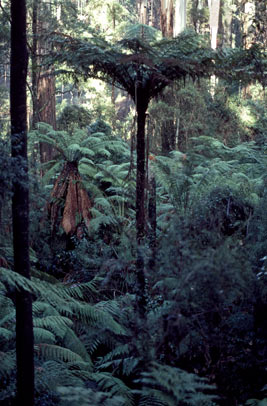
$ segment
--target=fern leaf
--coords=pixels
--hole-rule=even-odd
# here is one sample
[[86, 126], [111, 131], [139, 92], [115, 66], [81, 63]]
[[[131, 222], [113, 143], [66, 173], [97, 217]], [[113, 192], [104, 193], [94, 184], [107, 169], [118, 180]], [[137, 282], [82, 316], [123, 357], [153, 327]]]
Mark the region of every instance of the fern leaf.
[[108, 373], [94, 373], [96, 374], [92, 374], [92, 379], [94, 379], [97, 383], [100, 389], [104, 391], [109, 393], [112, 397], [118, 395], [122, 396], [125, 400], [125, 406], [127, 405], [132, 406], [134, 405], [134, 398], [132, 392], [120, 379], [115, 377]]
[[34, 340], [35, 344], [44, 343], [50, 344], [54, 344], [56, 341], [55, 335], [51, 332], [45, 329], [37, 327], [34, 327]]
[[9, 375], [15, 369], [16, 365], [15, 355], [15, 351], [11, 351], [9, 352], [0, 352], [0, 376], [5, 377]]
[[46, 360], [64, 361], [65, 362], [83, 361], [82, 357], [81, 356], [66, 348], [61, 347], [57, 345], [45, 344], [38, 344], [34, 346], [36, 354], [37, 354], [39, 358]]

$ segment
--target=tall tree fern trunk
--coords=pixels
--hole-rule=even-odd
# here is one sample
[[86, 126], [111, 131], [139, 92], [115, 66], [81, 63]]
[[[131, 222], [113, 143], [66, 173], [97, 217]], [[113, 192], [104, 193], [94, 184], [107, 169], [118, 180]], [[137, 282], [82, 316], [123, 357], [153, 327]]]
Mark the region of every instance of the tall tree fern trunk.
[[137, 164], [136, 187], [136, 220], [137, 242], [141, 243], [144, 237], [145, 225], [145, 130], [146, 112], [146, 108], [141, 108], [137, 113], [137, 143], [136, 147], [137, 153]]
[[[26, 93], [26, 85], [27, 65], [28, 59], [26, 41], [26, 5], [25, 0], [11, 0], [11, 67], [10, 90], [11, 134], [11, 147], [12, 157], [16, 158], [21, 167], [19, 174], [13, 181], [12, 215], [13, 219], [14, 271], [30, 279], [29, 244], [28, 234], [29, 214], [29, 209], [28, 205], [29, 199], [28, 173], [27, 152], [27, 116]], [[22, 405], [33, 406], [34, 402], [34, 373], [33, 350], [33, 335], [32, 304], [31, 295], [27, 292], [21, 291], [16, 293], [16, 344], [17, 366], [17, 405]]]
[[136, 228], [137, 250], [136, 270], [137, 272], [138, 305], [140, 314], [144, 314], [146, 305], [145, 292], [144, 258], [143, 257], [143, 248], [145, 237], [145, 224], [146, 220], [145, 209], [145, 186], [146, 181], [145, 152], [145, 131], [146, 115], [149, 99], [144, 96], [146, 95], [140, 93], [137, 97], [136, 103], [137, 113], [137, 142], [136, 146], [137, 156], [136, 191]]

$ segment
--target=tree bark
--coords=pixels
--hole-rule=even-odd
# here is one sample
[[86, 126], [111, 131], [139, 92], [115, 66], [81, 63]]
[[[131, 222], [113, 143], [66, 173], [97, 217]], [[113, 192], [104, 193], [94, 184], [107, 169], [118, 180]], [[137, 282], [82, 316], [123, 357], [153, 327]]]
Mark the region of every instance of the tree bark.
[[145, 178], [146, 180], [145, 171], [145, 130], [146, 114], [147, 106], [139, 105], [137, 109], [137, 142], [136, 146], [137, 156], [137, 164], [136, 187], [136, 217], [137, 239], [138, 243], [141, 243], [144, 237], [145, 231]]
[[175, 3], [175, 14], [173, 32], [173, 36], [175, 37], [186, 28], [186, 4], [187, 4], [186, 0], [176, 0]]
[[[32, 62], [32, 103], [33, 107], [32, 126], [35, 129], [38, 122], [44, 122], [49, 124], [56, 130], [56, 112], [55, 89], [55, 78], [53, 74], [53, 68], [41, 68], [42, 60], [42, 55], [43, 55], [49, 52], [49, 47], [45, 38], [48, 26], [47, 22], [42, 21], [40, 10], [40, 1], [34, 0], [33, 4], [32, 23], [32, 35], [33, 37], [31, 58]], [[49, 145], [45, 143], [40, 143], [40, 160], [42, 164], [49, 161], [53, 158], [53, 148]]]
[[210, 14], [209, 25], [210, 23], [211, 43], [211, 48], [216, 50], [217, 46], [217, 37], [219, 22], [220, 1], [221, 0], [208, 0]]
[[149, 182], [149, 195], [148, 210], [149, 232], [149, 243], [151, 251], [151, 257], [150, 255], [149, 265], [150, 269], [154, 269], [155, 264], [156, 250], [156, 240], [157, 242], [156, 233], [157, 226], [156, 205], [156, 181], [153, 173], [150, 173]]
[[143, 251], [145, 239], [146, 219], [145, 210], [145, 196], [146, 178], [145, 155], [146, 148], [145, 147], [145, 134], [146, 112], [148, 107], [149, 99], [142, 91], [137, 89], [136, 101], [137, 117], [137, 141], [136, 145], [137, 157], [136, 191], [136, 230], [137, 252], [136, 266], [137, 278], [137, 300], [139, 313], [141, 317], [144, 317], [146, 310], [146, 294], [145, 296], [146, 287], [144, 269], [144, 262]]
[[[11, 54], [10, 101], [11, 125], [11, 148], [12, 158], [16, 159], [16, 164], [21, 164], [21, 169], [20, 173], [13, 181], [12, 215], [13, 221], [14, 271], [30, 279], [29, 242], [28, 230], [29, 220], [29, 197], [28, 174], [27, 149], [27, 115], [26, 92], [26, 79], [28, 58], [26, 40], [26, 5], [25, 0], [11, 0]], [[17, 405], [21, 405], [34, 406], [34, 372], [33, 339], [32, 302], [31, 295], [27, 292], [21, 291], [16, 293], [16, 346], [17, 368]]]
[[174, 11], [173, 0], [161, 0], [161, 26], [162, 36], [172, 38], [173, 36], [174, 16]]

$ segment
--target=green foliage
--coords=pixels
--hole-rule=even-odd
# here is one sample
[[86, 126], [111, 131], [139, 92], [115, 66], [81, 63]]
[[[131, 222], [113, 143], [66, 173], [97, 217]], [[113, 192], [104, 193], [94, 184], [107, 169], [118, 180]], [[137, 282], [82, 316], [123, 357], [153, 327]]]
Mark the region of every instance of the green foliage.
[[91, 405], [98, 406], [120, 406], [125, 405], [124, 400], [121, 396], [113, 396], [107, 392], [95, 391], [91, 389], [87, 389], [80, 387], [74, 386], [76, 387], [61, 387], [57, 390], [60, 394], [62, 400], [62, 404], [65, 406], [71, 405], [72, 406], [87, 406]]
[[111, 136], [112, 131], [111, 127], [102, 120], [100, 119], [90, 125], [89, 130], [88, 128], [90, 134], [98, 133], [102, 133], [106, 135], [107, 136]]
[[170, 406], [183, 405], [201, 406], [216, 405], [212, 400], [215, 397], [206, 393], [215, 387], [208, 385], [205, 379], [197, 377], [196, 375], [188, 373], [177, 368], [165, 365], [162, 365], [155, 363], [149, 372], [143, 372], [140, 381], [142, 382], [143, 386], [141, 393], [144, 398], [143, 403], [151, 405], [166, 405]]
[[67, 131], [71, 133], [76, 129], [74, 128], [81, 128], [79, 129], [85, 128], [90, 125], [91, 120], [91, 116], [90, 112], [83, 107], [82, 106], [74, 105], [69, 105], [71, 106], [66, 106], [60, 114], [60, 115], [57, 120], [57, 126], [58, 130], [63, 130]]
[[[84, 299], [92, 288], [94, 293], [94, 283], [76, 286], [65, 286], [60, 283], [50, 283], [35, 277], [30, 281], [12, 271], [1, 268], [1, 316], [0, 337], [2, 350], [1, 355], [1, 377], [11, 377], [15, 362], [14, 339], [14, 305], [8, 296], [13, 296], [16, 289], [30, 291], [38, 300], [33, 301], [34, 331], [36, 363], [40, 365], [36, 368], [37, 378], [37, 391], [47, 390], [52, 391], [59, 385], [65, 384], [72, 385], [82, 385], [88, 378], [93, 379], [92, 373], [92, 362], [89, 353], [93, 352], [95, 347], [90, 348], [90, 344], [86, 339], [86, 329], [96, 334], [101, 332], [102, 337], [98, 342], [105, 341], [105, 335], [108, 331], [116, 336], [125, 334], [124, 328], [116, 322], [108, 310], [108, 305], [104, 308], [96, 307], [85, 302]], [[78, 337], [77, 330], [84, 329], [83, 337]], [[7, 388], [5, 392], [6, 397], [10, 395]]]
[[[159, 406], [185, 405], [200, 406], [215, 404], [217, 394], [221, 405], [249, 404], [263, 406], [266, 399], [258, 400], [264, 383], [266, 360], [266, 240], [266, 107], [264, 101], [228, 99], [228, 86], [221, 78], [238, 85], [258, 80], [265, 86], [266, 52], [255, 44], [250, 49], [220, 50], [216, 53], [207, 48], [207, 40], [187, 30], [174, 40], [160, 38], [160, 32], [149, 26], [124, 24], [130, 13], [133, 21], [136, 3], [132, 1], [110, 2], [93, 0], [40, 5], [40, 15], [52, 17], [45, 35], [53, 43], [56, 55], [48, 56], [66, 74], [65, 78], [72, 87], [71, 79], [98, 77], [127, 91], [135, 101], [152, 99], [176, 78], [184, 79], [185, 87], [178, 82], [166, 97], [151, 106], [148, 128], [153, 153], [158, 151], [165, 121], [172, 120], [179, 150], [164, 156], [156, 155], [149, 165], [149, 172], [155, 175], [157, 187], [157, 237], [154, 266], [150, 263], [152, 248], [147, 241], [144, 246], [147, 305], [147, 314], [140, 320], [136, 312], [135, 182], [135, 155], [130, 156], [128, 144], [122, 141], [120, 132], [113, 116], [115, 107], [109, 106], [112, 128], [102, 120], [108, 105], [105, 93], [99, 92], [99, 99], [92, 102], [89, 112], [78, 105], [66, 107], [58, 118], [58, 132], [43, 122], [30, 136], [30, 159], [37, 160], [32, 147], [42, 141], [52, 145], [58, 154], [43, 169], [45, 173], [40, 186], [36, 166], [31, 170], [31, 248], [32, 280], [27, 280], [13, 273], [10, 224], [11, 183], [23, 169], [23, 163], [9, 159], [8, 145], [1, 144], [0, 204], [1, 216], [0, 277], [0, 403], [9, 406], [15, 393], [15, 314], [14, 303], [16, 290], [26, 290], [33, 295], [36, 390], [36, 406], [50, 405]], [[92, 205], [89, 229], [67, 239], [60, 230], [52, 239], [44, 208], [54, 183], [59, 178], [68, 164], [77, 170]], [[197, 30], [204, 31], [208, 20], [205, 5], [201, 10], [194, 1], [191, 8], [191, 18]], [[0, 19], [5, 21], [0, 30], [5, 41], [0, 46], [0, 64], [6, 61], [8, 37], [7, 17], [1, 12]], [[214, 94], [210, 94], [209, 87], [204, 81], [196, 83], [196, 79], [215, 72], [220, 78]], [[57, 202], [61, 218], [66, 196], [62, 195]], [[6, 111], [6, 90], [0, 97]], [[104, 26], [101, 21], [102, 15], [108, 16]], [[255, 142], [239, 143], [249, 138]], [[117, 31], [114, 35], [112, 25], [116, 25]], [[61, 10], [60, 20], [55, 14]]]

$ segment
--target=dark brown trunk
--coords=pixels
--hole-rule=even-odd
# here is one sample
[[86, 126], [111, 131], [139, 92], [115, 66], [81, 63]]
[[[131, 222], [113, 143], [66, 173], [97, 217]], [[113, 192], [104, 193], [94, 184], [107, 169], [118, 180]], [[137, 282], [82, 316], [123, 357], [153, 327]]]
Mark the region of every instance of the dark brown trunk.
[[150, 175], [149, 184], [149, 193], [148, 210], [149, 232], [149, 242], [151, 253], [149, 264], [150, 269], [153, 269], [155, 265], [156, 249], [156, 230], [157, 226], [156, 207], [156, 183], [155, 178], [153, 174]]
[[[28, 174], [27, 149], [27, 117], [26, 94], [26, 85], [27, 65], [28, 59], [26, 41], [26, 7], [25, 0], [11, 0], [11, 68], [10, 91], [11, 135], [11, 147], [12, 157], [19, 160], [22, 167], [19, 175], [13, 181], [12, 215], [13, 221], [14, 271], [22, 275], [30, 279], [29, 244], [28, 230], [29, 218], [29, 209], [28, 205], [29, 199]], [[30, 294], [24, 291], [21, 291], [16, 293], [16, 346], [17, 368], [17, 405], [21, 405], [34, 406], [34, 377], [33, 342], [32, 300]]]
[[38, 66], [37, 47], [38, 43], [37, 38], [38, 32], [37, 28], [38, 14], [38, 0], [34, 0], [33, 4], [32, 19], [32, 38], [33, 36], [32, 45], [31, 59], [32, 65], [32, 128], [35, 129], [36, 125], [39, 121], [38, 106]]
[[137, 276], [137, 296], [138, 308], [140, 316], [144, 317], [146, 309], [146, 286], [144, 270], [144, 260], [143, 253], [145, 238], [145, 224], [146, 220], [145, 211], [145, 193], [146, 179], [145, 156], [145, 134], [146, 112], [148, 105], [149, 99], [144, 96], [146, 95], [137, 92], [136, 109], [137, 107], [137, 138], [136, 142], [137, 160], [136, 189], [136, 228], [137, 250], [136, 268]]
[[141, 243], [144, 237], [145, 227], [145, 178], [146, 180], [145, 171], [145, 131], [146, 113], [147, 105], [142, 105], [138, 103], [140, 105], [137, 109], [137, 140], [136, 144], [137, 158], [137, 164], [136, 187], [136, 220], [137, 238], [137, 242]]

